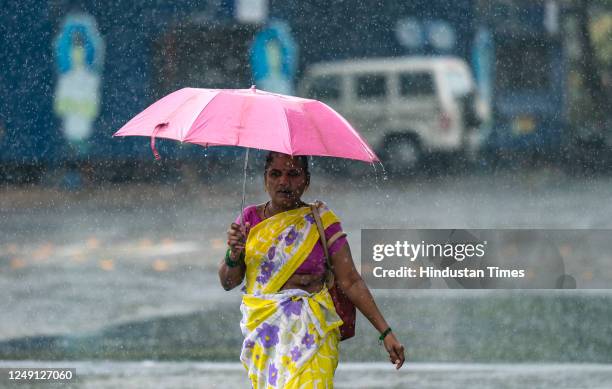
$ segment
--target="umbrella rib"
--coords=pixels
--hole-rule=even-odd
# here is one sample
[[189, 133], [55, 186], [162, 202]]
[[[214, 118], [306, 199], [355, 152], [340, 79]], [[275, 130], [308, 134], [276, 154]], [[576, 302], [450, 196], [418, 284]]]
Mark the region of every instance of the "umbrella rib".
[[191, 131], [194, 129], [193, 126], [196, 121], [204, 111], [212, 102], [214, 100], [219, 96], [220, 92], [216, 91], [215, 95], [207, 101], [205, 105], [200, 109], [195, 111], [197, 112], [196, 113], [190, 123], [189, 127], [186, 132], [182, 137], [183, 141], [189, 141], [189, 136]]
[[324, 146], [326, 154], [330, 154], [327, 149], [327, 145], [325, 142], [325, 138], [322, 132], [322, 130], [313, 119], [310, 113], [310, 111], [306, 110], [304, 110], [304, 114], [305, 116], [308, 120], [310, 124], [316, 131], [314, 131], [314, 132], [318, 138], [319, 142]]
[[294, 151], [292, 139], [292, 135], [289, 124], [285, 107], [281, 106], [285, 127], [286, 133], [287, 133], [289, 148], [290, 151], [292, 156], [294, 155]]
[[240, 119], [238, 125], [238, 127], [236, 133], [237, 137], [236, 138], [236, 145], [238, 145], [240, 141], [241, 135], [243, 134], [244, 130], [244, 125], [247, 115], [251, 113], [250, 112], [252, 105], [251, 101], [247, 98], [243, 98], [243, 99], [240, 112]]

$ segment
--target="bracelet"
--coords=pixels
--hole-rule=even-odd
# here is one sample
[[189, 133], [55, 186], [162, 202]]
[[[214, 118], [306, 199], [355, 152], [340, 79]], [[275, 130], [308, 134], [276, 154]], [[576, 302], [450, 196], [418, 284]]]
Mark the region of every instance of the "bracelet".
[[232, 260], [230, 256], [231, 250], [231, 248], [228, 248], [226, 252], [225, 258], [225, 262], [228, 267], [233, 268], [239, 265], [240, 265], [240, 261], [244, 261], [245, 256], [244, 254], [244, 250], [240, 255], [239, 260], [237, 261]]
[[384, 339], [388, 334], [392, 332], [392, 330], [389, 326], [379, 337], [379, 344], [382, 344]]

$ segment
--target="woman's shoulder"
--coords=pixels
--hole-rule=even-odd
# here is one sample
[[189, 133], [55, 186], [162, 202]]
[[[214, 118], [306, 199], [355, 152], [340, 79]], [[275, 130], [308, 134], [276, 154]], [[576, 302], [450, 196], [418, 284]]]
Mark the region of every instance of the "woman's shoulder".
[[329, 204], [328, 204], [322, 200], [318, 199], [316, 200], [314, 200], [311, 204], [315, 205], [318, 209], [323, 210], [327, 210], [331, 211]]
[[321, 214], [327, 213], [328, 212], [333, 215], [336, 219], [337, 217], [337, 216], [333, 211], [328, 204], [321, 200], [316, 200], [311, 203], [312, 204], [317, 207], [317, 208]]
[[[252, 226], [260, 221], [261, 221], [261, 217], [258, 215], [260, 214], [259, 209], [261, 209], [262, 208], [264, 204], [252, 204], [245, 207], [242, 214], [245, 221], [248, 221], [251, 225]], [[240, 214], [237, 218], [237, 222], [235, 223], [239, 223], [240, 219]]]
[[243, 211], [245, 214], [248, 213], [255, 211], [261, 205], [257, 204], [250, 204], [245, 207]]
[[317, 199], [310, 203], [310, 204], [315, 206], [319, 209], [329, 209], [328, 205], [323, 201], [323, 200]]

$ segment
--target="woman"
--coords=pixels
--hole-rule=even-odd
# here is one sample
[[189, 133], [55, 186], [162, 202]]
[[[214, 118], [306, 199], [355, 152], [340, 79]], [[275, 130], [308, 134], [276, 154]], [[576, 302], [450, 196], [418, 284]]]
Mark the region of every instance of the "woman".
[[[241, 328], [245, 338], [242, 349], [241, 358], [254, 388], [294, 388], [333, 387], [333, 377], [338, 361], [339, 328], [342, 323], [334, 308], [333, 302], [325, 284], [326, 262], [322, 245], [311, 209], [301, 198], [310, 181], [307, 158], [271, 152], [266, 159], [264, 181], [270, 200], [264, 204], [245, 208], [243, 215], [245, 227], [240, 226], [240, 216], [228, 229], [228, 249], [219, 269], [220, 282], [226, 290], [231, 290], [246, 280], [241, 308], [242, 314]], [[355, 267], [348, 244], [336, 215], [323, 204], [318, 209], [328, 243], [328, 249], [335, 278], [335, 282], [380, 333], [391, 362], [399, 369], [404, 361], [404, 349], [393, 333], [377, 307], [370, 292]]]

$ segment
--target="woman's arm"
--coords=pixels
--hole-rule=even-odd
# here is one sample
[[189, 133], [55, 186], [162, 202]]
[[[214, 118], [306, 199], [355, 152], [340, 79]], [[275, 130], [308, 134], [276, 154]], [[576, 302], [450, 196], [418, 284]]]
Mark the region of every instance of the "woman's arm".
[[[352, 257], [348, 243], [346, 243], [337, 251], [331, 255], [331, 262], [334, 270], [334, 274], [337, 284], [346, 295], [380, 333], [390, 327], [379, 310], [369, 289], [356, 269]], [[391, 331], [384, 339], [385, 348], [388, 351], [391, 363], [395, 364], [398, 370], [403, 364], [405, 359], [404, 354], [404, 348]]]
[[[219, 271], [218, 273], [221, 284], [225, 290], [229, 291], [230, 290], [241, 284], [244, 279], [246, 271], [246, 265], [242, 257], [242, 253], [244, 252], [244, 245], [246, 240], [244, 231], [241, 231], [240, 225], [233, 222], [227, 232], [228, 238], [228, 245], [230, 250], [229, 257], [229, 263], [235, 266], [228, 266], [228, 260], [224, 257], [219, 266]], [[246, 223], [247, 230], [250, 224]]]

